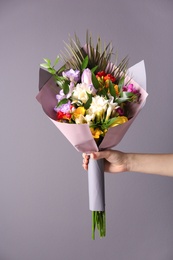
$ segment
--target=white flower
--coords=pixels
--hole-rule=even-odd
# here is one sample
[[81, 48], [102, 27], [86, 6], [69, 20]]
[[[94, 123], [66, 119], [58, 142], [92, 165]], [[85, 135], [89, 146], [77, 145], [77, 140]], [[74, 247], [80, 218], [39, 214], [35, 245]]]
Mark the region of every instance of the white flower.
[[[93, 113], [85, 115], [85, 119], [88, 125], [89, 124], [90, 125], [95, 118], [95, 114], [91, 114]], [[89, 109], [88, 111], [87, 109], [87, 113], [90, 113]]]
[[101, 96], [96, 96], [92, 98], [92, 102], [90, 108], [93, 112], [94, 113], [96, 114], [101, 112], [105, 112], [107, 108], [108, 100]]
[[85, 118], [81, 113], [78, 118], [75, 118], [75, 123], [78, 124], [82, 124], [86, 123], [86, 119]]
[[109, 119], [111, 114], [114, 109], [118, 104], [117, 103], [113, 103], [113, 98], [111, 95], [110, 97], [107, 110], [106, 115], [106, 120], [108, 120]]
[[72, 96], [72, 100], [75, 101], [79, 100], [83, 102], [85, 104], [87, 102], [88, 98], [87, 92], [88, 94], [92, 94], [92, 90], [91, 86], [87, 85], [89, 84], [83, 83], [79, 83], [79, 85], [78, 83], [73, 91]]
[[98, 122], [102, 117], [103, 120], [104, 116], [104, 115], [107, 109], [108, 101], [110, 101], [101, 96], [95, 96], [93, 97], [92, 98], [92, 102], [88, 110], [87, 109], [87, 114], [92, 115], [94, 115], [94, 117], [97, 117]]

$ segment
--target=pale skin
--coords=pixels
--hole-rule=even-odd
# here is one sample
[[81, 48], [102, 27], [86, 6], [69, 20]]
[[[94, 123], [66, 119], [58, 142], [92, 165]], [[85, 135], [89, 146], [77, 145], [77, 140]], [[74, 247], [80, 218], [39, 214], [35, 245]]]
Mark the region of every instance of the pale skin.
[[119, 151], [113, 150], [107, 150], [105, 151], [95, 152], [88, 155], [84, 153], [83, 154], [83, 168], [88, 171], [88, 167], [89, 159], [91, 158], [97, 160], [103, 158], [104, 158], [105, 162], [105, 172], [113, 173], [128, 172], [136, 172], [150, 174], [166, 176], [173, 177], [173, 154], [155, 154], [133, 153], [127, 153]]

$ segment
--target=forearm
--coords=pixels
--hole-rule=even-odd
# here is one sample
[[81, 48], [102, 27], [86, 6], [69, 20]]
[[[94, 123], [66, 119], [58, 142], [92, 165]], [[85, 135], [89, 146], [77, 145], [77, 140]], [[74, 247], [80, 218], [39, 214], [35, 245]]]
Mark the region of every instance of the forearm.
[[139, 172], [144, 173], [161, 175], [166, 176], [173, 176], [173, 154], [138, 154], [136, 154], [130, 153], [126, 154], [126, 160], [127, 170], [131, 172]]

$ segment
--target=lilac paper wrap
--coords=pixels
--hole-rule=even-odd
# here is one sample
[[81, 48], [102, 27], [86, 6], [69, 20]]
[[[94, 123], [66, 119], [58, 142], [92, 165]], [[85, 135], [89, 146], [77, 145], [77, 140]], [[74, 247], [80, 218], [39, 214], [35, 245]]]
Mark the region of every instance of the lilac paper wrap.
[[[100, 144], [98, 148], [87, 124], [72, 124], [57, 122], [56, 119], [56, 113], [54, 110], [55, 105], [57, 104], [56, 95], [60, 90], [52, 76], [48, 77], [47, 71], [45, 71], [45, 78], [44, 75], [44, 70], [40, 68], [40, 73], [39, 92], [36, 98], [41, 104], [44, 111], [50, 119], [75, 148], [78, 151], [86, 153], [90, 153], [95, 151], [109, 149], [117, 145], [121, 140], [133, 122], [140, 111], [143, 107], [146, 101], [148, 95], [146, 91], [146, 78], [144, 60], [132, 66], [128, 71], [129, 77], [132, 77], [131, 83], [133, 83], [136, 88], [140, 90], [141, 95], [140, 100], [140, 104], [133, 105], [132, 114], [132, 118], [124, 124], [113, 127], [108, 130], [101, 144]], [[104, 211], [105, 206], [104, 175], [104, 171], [100, 164], [96, 165], [92, 162], [89, 165], [88, 183], [89, 187], [89, 199], [90, 209], [93, 211]]]
[[104, 177], [104, 161], [103, 159], [95, 160], [90, 158], [88, 166], [88, 182], [89, 200], [89, 209], [92, 211], [105, 211], [105, 196]]

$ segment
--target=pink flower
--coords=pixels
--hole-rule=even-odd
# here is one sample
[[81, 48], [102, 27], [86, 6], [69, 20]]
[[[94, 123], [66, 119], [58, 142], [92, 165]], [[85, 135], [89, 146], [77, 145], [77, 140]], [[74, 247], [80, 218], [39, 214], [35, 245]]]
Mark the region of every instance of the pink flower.
[[130, 84], [128, 85], [123, 87], [123, 91], [132, 92], [133, 94], [137, 94], [138, 92], [138, 90], [132, 85], [134, 84]]
[[97, 93], [96, 92], [96, 90], [93, 85], [92, 80], [92, 74], [91, 70], [87, 68], [87, 69], [84, 70], [81, 77], [81, 82], [87, 84], [89, 86], [90, 86], [91, 89], [93, 94]]
[[129, 84], [129, 85], [123, 87], [123, 91], [132, 93], [133, 95], [132, 99], [134, 103], [135, 101], [138, 102], [139, 101], [140, 95], [141, 95], [139, 90], [135, 88], [133, 84]]

